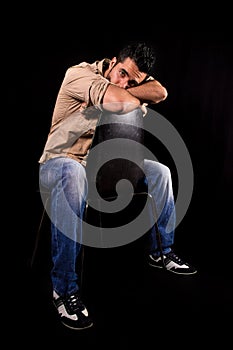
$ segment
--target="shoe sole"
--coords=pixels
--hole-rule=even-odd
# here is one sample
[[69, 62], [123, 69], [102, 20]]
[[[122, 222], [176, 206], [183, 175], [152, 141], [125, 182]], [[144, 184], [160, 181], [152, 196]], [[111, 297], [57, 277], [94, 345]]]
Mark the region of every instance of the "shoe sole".
[[79, 328], [70, 326], [71, 325], [68, 325], [65, 323], [61, 321], [62, 324], [66, 327], [73, 330], [78, 330], [79, 331], [87, 329], [92, 327], [93, 325], [93, 323], [92, 323], [89, 325], [88, 326]]
[[186, 273], [182, 273], [174, 271], [170, 269], [168, 269], [165, 267], [160, 266], [156, 266], [150, 263], [147, 263], [152, 267], [154, 267], [159, 269], [163, 269], [169, 272], [179, 275], [187, 275], [185, 276], [190, 275], [192, 275], [197, 273], [197, 271]]

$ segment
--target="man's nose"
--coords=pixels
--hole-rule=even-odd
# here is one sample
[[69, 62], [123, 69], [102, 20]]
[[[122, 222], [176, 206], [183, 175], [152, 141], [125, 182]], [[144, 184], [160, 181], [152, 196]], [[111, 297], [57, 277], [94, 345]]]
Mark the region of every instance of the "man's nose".
[[121, 84], [121, 87], [125, 89], [129, 88], [128, 79], [127, 81], [123, 81]]

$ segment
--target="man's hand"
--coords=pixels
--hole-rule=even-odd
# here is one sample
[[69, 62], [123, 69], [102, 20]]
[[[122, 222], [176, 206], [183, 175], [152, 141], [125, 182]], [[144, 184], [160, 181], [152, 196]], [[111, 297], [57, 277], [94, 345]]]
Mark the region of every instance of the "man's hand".
[[163, 87], [161, 83], [154, 79], [155, 80], [151, 80], [147, 81], [140, 85], [127, 89], [130, 93], [141, 101], [141, 103], [148, 103], [155, 104], [160, 102], [166, 99], [168, 95], [167, 91], [165, 87]]

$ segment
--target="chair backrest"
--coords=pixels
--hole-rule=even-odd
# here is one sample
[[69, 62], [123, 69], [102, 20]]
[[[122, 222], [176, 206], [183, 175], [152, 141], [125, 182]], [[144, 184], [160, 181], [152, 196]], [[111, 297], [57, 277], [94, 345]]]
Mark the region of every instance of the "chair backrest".
[[116, 184], [123, 179], [127, 179], [131, 184], [135, 193], [145, 190], [143, 166], [144, 155], [143, 148], [144, 137], [143, 124], [143, 117], [141, 109], [138, 108], [126, 114], [118, 114], [110, 112], [104, 112], [101, 117], [94, 136], [92, 146], [89, 153], [87, 161], [87, 176], [89, 184], [96, 183], [96, 187], [100, 195], [105, 198], [110, 198], [116, 196]]

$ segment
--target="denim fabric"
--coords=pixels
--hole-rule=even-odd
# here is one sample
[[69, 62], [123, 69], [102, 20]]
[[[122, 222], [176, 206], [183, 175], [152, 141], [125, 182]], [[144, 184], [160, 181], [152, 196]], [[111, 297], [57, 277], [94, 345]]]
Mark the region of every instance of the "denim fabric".
[[[50, 192], [51, 208], [50, 216], [51, 220], [51, 250], [53, 266], [51, 272], [51, 280], [54, 289], [60, 296], [71, 295], [79, 289], [79, 277], [76, 271], [76, 264], [77, 258], [80, 252], [82, 239], [82, 220], [86, 203], [88, 191], [88, 186], [85, 167], [71, 158], [58, 157], [49, 160], [45, 163], [40, 165], [40, 185]], [[162, 245], [164, 253], [169, 252], [174, 241], [175, 214], [171, 175], [168, 167], [152, 160], [144, 160], [144, 170], [148, 187], [148, 191], [151, 195], [156, 203], [157, 221], [161, 236]], [[149, 240], [150, 246], [148, 251], [155, 254], [158, 250], [154, 227], [152, 227]], [[153, 215], [152, 210], [150, 215]]]
[[[171, 173], [169, 168], [161, 163], [150, 160], [144, 160], [144, 170], [148, 186], [148, 191], [152, 196], [156, 207], [156, 211], [158, 228], [160, 232], [161, 236], [162, 249], [165, 254], [171, 251], [171, 247], [174, 242], [174, 232], [176, 220], [175, 211], [174, 199], [172, 185]], [[155, 231], [155, 226], [153, 226], [150, 233], [149, 242], [149, 253], [159, 253]], [[151, 209], [150, 215], [153, 215], [153, 211]]]
[[51, 277], [53, 288], [59, 295], [63, 296], [72, 294], [79, 289], [78, 278], [76, 271], [76, 261], [81, 248], [82, 224], [82, 219], [85, 207], [88, 187], [87, 184], [85, 168], [78, 162], [69, 158], [54, 158], [40, 165], [40, 184], [50, 192], [51, 204], [50, 214], [51, 222], [51, 237], [52, 257], [53, 267], [51, 273]]

